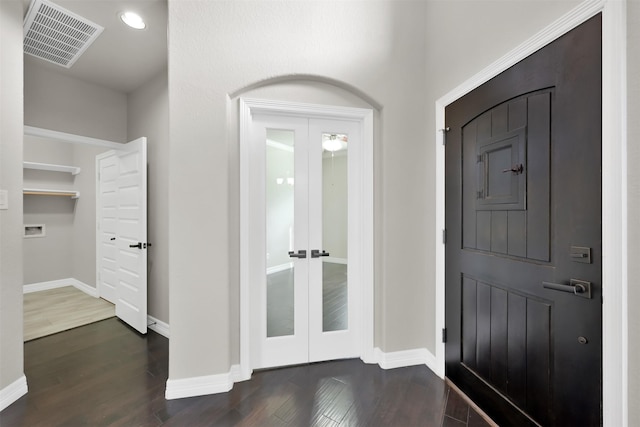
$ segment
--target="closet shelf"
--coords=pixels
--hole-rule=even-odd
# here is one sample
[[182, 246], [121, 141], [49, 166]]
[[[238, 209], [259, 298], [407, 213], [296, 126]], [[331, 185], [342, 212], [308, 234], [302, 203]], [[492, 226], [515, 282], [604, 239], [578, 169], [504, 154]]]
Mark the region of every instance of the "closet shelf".
[[73, 199], [78, 199], [81, 194], [77, 191], [57, 190], [49, 189], [41, 189], [23, 188], [23, 195], [32, 195], [55, 196], [63, 196], [70, 197]]
[[81, 171], [80, 167], [51, 164], [33, 162], [23, 161], [23, 167], [27, 169], [31, 169], [51, 171], [62, 172], [67, 172], [73, 175], [77, 175]]

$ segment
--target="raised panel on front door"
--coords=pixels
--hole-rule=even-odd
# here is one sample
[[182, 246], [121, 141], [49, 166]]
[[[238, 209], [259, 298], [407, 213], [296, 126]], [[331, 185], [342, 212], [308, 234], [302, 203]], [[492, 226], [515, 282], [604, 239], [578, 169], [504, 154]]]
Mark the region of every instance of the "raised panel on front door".
[[489, 384], [517, 405], [527, 409], [534, 413], [545, 413], [550, 404], [551, 378], [551, 357], [553, 350], [551, 335], [552, 302], [517, 292], [512, 289], [463, 275], [461, 279], [462, 346], [462, 360], [466, 369]]
[[473, 120], [462, 128], [463, 160], [463, 211], [462, 224], [463, 248], [478, 250], [541, 261], [550, 261], [550, 183], [549, 174], [551, 90], [525, 95], [497, 106]]

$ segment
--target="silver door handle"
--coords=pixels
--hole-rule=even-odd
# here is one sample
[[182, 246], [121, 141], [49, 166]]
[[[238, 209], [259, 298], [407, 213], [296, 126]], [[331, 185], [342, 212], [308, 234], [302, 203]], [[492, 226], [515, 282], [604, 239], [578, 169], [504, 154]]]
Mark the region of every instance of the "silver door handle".
[[591, 282], [574, 279], [571, 279], [569, 285], [550, 282], [543, 282], [543, 287], [549, 289], [555, 290], [563, 292], [573, 293], [574, 295], [589, 299], [591, 298]]
[[330, 253], [327, 252], [323, 250], [321, 251], [316, 249], [312, 249], [314, 250], [311, 250], [311, 258], [317, 258], [326, 256], [330, 256]]
[[306, 250], [299, 250], [298, 253], [291, 251], [288, 252], [288, 255], [293, 258], [306, 258]]

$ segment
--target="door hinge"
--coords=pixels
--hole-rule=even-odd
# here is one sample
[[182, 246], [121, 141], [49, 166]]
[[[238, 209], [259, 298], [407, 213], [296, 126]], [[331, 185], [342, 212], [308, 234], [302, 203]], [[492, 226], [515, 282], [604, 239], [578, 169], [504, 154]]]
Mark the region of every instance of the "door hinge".
[[442, 342], [445, 343], [447, 342], [447, 330], [448, 329], [444, 328], [442, 330]]
[[442, 144], [445, 145], [446, 145], [446, 134], [450, 131], [450, 127], [446, 127], [438, 130], [443, 133]]
[[442, 240], [443, 244], [446, 244], [447, 242], [447, 231], [448, 230], [444, 229], [442, 231]]

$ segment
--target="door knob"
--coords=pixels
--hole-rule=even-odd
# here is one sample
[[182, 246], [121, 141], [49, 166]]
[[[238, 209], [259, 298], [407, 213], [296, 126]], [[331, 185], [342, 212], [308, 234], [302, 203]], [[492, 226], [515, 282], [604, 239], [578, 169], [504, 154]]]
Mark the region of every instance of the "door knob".
[[517, 174], [521, 174], [523, 171], [523, 164], [516, 164], [511, 168], [502, 170], [503, 173], [510, 172]]
[[323, 250], [321, 251], [316, 249], [312, 249], [314, 250], [311, 250], [311, 258], [317, 258], [325, 256], [330, 256], [330, 253], [327, 252]]
[[130, 248], [137, 248], [142, 249], [142, 244], [143, 243], [139, 242], [138, 243], [133, 245], [129, 245]]
[[306, 258], [306, 250], [299, 250], [298, 253], [291, 251], [288, 252], [288, 255], [293, 258]]

